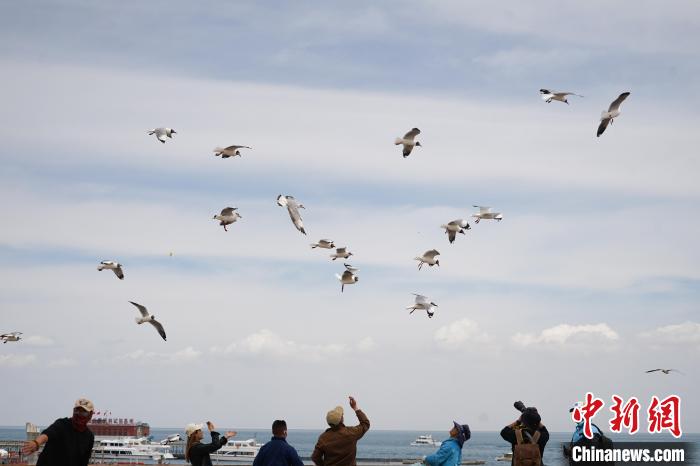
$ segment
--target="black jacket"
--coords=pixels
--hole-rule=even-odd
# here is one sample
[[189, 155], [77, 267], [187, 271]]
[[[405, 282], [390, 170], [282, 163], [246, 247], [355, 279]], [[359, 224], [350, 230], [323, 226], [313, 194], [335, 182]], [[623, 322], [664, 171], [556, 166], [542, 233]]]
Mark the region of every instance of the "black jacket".
[[[518, 426], [523, 428], [524, 432], [527, 432], [531, 437], [537, 431], [541, 432], [538, 440], [538, 444], [540, 452], [540, 457], [542, 458], [544, 451], [546, 445], [549, 439], [549, 433], [544, 425], [535, 430], [528, 428], [524, 428], [524, 426]], [[514, 428], [509, 425], [503, 428], [500, 434], [503, 439], [511, 443], [512, 447], [512, 451], [514, 452], [514, 447], [517, 443], [517, 441]]]
[[213, 466], [210, 458], [210, 454], [216, 451], [228, 442], [226, 437], [221, 437], [218, 432], [212, 431], [211, 434], [212, 442], [208, 444], [199, 443], [192, 445], [189, 451], [189, 457], [190, 463], [194, 466]]
[[57, 420], [41, 433], [47, 435], [48, 439], [43, 448], [37, 460], [37, 466], [88, 466], [91, 455], [94, 442], [94, 434], [88, 429], [82, 432], [80, 432], [74, 429], [70, 418], [62, 418]]

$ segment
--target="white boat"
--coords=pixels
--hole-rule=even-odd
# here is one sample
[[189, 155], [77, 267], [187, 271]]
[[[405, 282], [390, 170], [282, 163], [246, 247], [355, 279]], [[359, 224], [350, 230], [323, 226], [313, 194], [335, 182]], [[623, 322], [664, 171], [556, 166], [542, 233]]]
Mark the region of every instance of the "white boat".
[[122, 462], [162, 461], [174, 458], [169, 445], [162, 445], [158, 443], [151, 443], [145, 438], [122, 437], [112, 438], [98, 438], [95, 439], [92, 454], [92, 458], [93, 462], [100, 462], [118, 460]]
[[494, 459], [497, 461], [512, 461], [512, 456], [513, 456], [512, 452], [506, 452], [508, 453], [505, 453], [501, 456]]
[[218, 451], [209, 454], [214, 463], [225, 463], [232, 462], [252, 464], [253, 460], [262, 446], [262, 444], [258, 443], [255, 439], [239, 440], [229, 439], [226, 445], [222, 446]]
[[440, 446], [442, 442], [434, 440], [431, 435], [420, 435], [415, 441], [410, 444], [412, 446]]

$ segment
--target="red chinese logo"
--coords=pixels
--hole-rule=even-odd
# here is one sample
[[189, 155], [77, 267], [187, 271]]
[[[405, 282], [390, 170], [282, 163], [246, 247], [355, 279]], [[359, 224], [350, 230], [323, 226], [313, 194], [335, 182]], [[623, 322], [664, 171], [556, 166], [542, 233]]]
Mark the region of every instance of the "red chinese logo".
[[660, 401], [656, 396], [652, 396], [652, 401], [648, 409], [649, 425], [648, 429], [650, 433], [662, 432], [664, 430], [670, 431], [674, 437], [679, 438], [682, 433], [680, 425], [680, 405], [681, 401], [679, 396], [672, 395]]
[[586, 400], [584, 404], [575, 408], [572, 413], [572, 419], [577, 423], [584, 421], [584, 434], [587, 438], [592, 439], [593, 435], [591, 427], [592, 419], [595, 415], [604, 405], [603, 399], [595, 398], [592, 393], [588, 392], [586, 395]]
[[609, 423], [611, 431], [617, 433], [621, 432], [622, 427], [628, 429], [629, 434], [635, 434], [639, 428], [639, 403], [636, 397], [631, 398], [623, 405], [623, 399], [616, 395], [613, 395], [612, 398], [615, 404], [609, 409], [613, 412], [615, 416]]

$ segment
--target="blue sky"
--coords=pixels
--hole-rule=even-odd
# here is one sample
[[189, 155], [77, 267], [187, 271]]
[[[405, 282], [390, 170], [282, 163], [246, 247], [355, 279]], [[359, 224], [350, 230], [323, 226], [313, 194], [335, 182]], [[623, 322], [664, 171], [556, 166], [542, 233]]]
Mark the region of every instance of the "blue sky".
[[[699, 431], [696, 364], [700, 350], [698, 232], [697, 133], [699, 8], [695, 2], [593, 2], [565, 4], [542, 0], [524, 7], [518, 2], [357, 2], [353, 3], [159, 2], [6, 2], [0, 5], [0, 84], [4, 90], [0, 150], [3, 229], [0, 235], [0, 331], [24, 331], [26, 340], [0, 347], [1, 372], [31, 385], [54, 387], [39, 404], [7, 402], [27, 397], [22, 384], [2, 384], [2, 424], [46, 423], [63, 414], [74, 398], [85, 395], [122, 417], [140, 417], [153, 425], [174, 426], [210, 417], [232, 427], [260, 427], [281, 416], [299, 428], [321, 428], [324, 412], [355, 393], [378, 428], [440, 428], [456, 416], [479, 430], [496, 430], [512, 420], [512, 401], [522, 398], [540, 408], [552, 430], [568, 430], [567, 407], [590, 391], [641, 398], [677, 393], [684, 397], [684, 428]], [[334, 276], [343, 266], [308, 245], [324, 236], [350, 248], [361, 279], [342, 294]], [[473, 213], [472, 204], [490, 204], [506, 215], [501, 223], [482, 222], [450, 246], [439, 225]], [[309, 237], [298, 234], [274, 199], [279, 193], [293, 195], [308, 207], [303, 213]], [[620, 116], [601, 138], [594, 137], [600, 112], [622, 91], [631, 91]], [[166, 326], [167, 344], [150, 329], [136, 326], [129, 299], [146, 305]], [[407, 314], [412, 292], [426, 293], [441, 305], [434, 319]], [[406, 160], [391, 142], [415, 125], [423, 145]], [[211, 217], [229, 204], [239, 207], [243, 219], [225, 233]], [[578, 92], [570, 106], [540, 101], [540, 87]], [[433, 247], [441, 251], [441, 267], [418, 271], [412, 258]], [[212, 148], [233, 143], [253, 146], [239, 159], [215, 159]], [[94, 269], [105, 258], [124, 263], [125, 281]], [[179, 132], [163, 146], [145, 133], [155, 126], [171, 126]], [[137, 380], [147, 395], [126, 398], [117, 380]], [[679, 366], [685, 376], [648, 376], [649, 366]], [[538, 361], [534, 372], [520, 364], [525, 356]], [[232, 401], [211, 406], [212, 397]]]

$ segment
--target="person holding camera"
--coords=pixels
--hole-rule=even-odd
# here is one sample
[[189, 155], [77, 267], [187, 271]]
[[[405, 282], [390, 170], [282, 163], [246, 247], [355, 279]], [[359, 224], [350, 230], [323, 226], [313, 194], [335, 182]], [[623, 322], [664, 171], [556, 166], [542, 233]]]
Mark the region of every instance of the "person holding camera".
[[186, 426], [187, 441], [185, 451], [185, 459], [194, 466], [212, 466], [210, 454], [216, 451], [226, 444], [228, 440], [236, 435], [236, 431], [227, 431], [222, 438], [219, 433], [215, 431], [215, 425], [208, 420], [206, 424], [210, 433], [212, 441], [208, 444], [200, 443], [204, 436], [202, 431], [203, 425], [191, 423]]
[[511, 443], [513, 454], [511, 465], [516, 466], [526, 465], [537, 466], [542, 465], [542, 459], [545, 447], [549, 439], [549, 433], [541, 421], [541, 417], [535, 407], [527, 407], [520, 401], [514, 402], [514, 407], [521, 412], [521, 416], [514, 422], [504, 427], [501, 432], [501, 438]]

